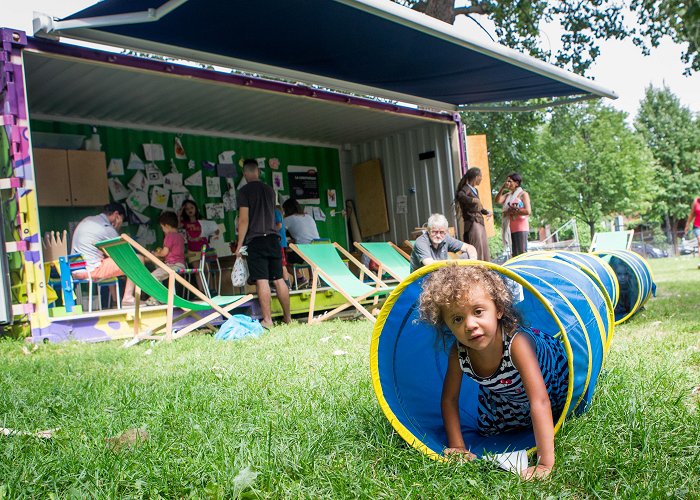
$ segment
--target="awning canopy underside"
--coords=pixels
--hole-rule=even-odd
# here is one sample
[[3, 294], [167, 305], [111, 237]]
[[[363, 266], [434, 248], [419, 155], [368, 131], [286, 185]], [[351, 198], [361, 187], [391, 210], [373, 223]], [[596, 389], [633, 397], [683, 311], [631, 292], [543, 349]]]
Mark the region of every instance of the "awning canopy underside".
[[[100, 43], [110, 43], [145, 51], [153, 50], [179, 57], [251, 70], [259, 66], [282, 76], [309, 76], [304, 81], [324, 84], [337, 83], [334, 88], [374, 90], [373, 95], [394, 98], [413, 95], [415, 103], [444, 104], [443, 109], [453, 109], [458, 105], [590, 94], [614, 97], [614, 93], [592, 82], [496, 44], [468, 39], [453, 27], [386, 1], [376, 0], [268, 0], [264, 1], [238, 0], [188, 0], [157, 21], [109, 26], [62, 29], [57, 25], [57, 33]], [[166, 0], [106, 0], [62, 20], [67, 21], [140, 12], [161, 7]]]

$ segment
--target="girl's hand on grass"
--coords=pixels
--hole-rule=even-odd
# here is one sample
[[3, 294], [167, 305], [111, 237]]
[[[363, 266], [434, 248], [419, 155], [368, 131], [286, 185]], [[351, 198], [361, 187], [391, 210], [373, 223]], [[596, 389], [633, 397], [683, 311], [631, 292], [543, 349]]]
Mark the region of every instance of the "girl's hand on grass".
[[547, 478], [551, 473], [551, 467], [543, 465], [537, 465], [529, 467], [521, 473], [521, 477], [526, 481], [535, 480], [543, 480]]
[[459, 461], [472, 461], [476, 459], [476, 455], [475, 455], [465, 448], [446, 448], [444, 451], [444, 455], [450, 459], [455, 459]]

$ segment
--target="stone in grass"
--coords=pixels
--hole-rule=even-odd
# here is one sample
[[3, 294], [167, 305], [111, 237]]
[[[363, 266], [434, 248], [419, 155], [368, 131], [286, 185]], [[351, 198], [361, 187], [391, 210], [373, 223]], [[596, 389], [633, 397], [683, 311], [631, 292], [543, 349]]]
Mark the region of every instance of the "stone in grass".
[[149, 435], [145, 428], [130, 428], [118, 435], [110, 438], [106, 438], [105, 441], [108, 447], [114, 451], [117, 452], [125, 448], [131, 448], [136, 447], [147, 441], [149, 439]]

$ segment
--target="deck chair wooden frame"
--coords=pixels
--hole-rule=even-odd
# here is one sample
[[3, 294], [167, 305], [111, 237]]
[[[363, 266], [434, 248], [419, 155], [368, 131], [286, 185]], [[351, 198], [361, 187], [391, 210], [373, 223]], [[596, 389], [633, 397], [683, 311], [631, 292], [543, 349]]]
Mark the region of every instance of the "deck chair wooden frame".
[[[398, 281], [403, 281], [410, 273], [410, 256], [393, 242], [354, 242], [354, 246], [362, 253], [378, 264], [377, 276], [381, 278], [385, 272]], [[393, 266], [389, 263], [389, 259], [400, 259], [404, 259], [408, 270], [405, 274], [400, 271], [397, 266]], [[385, 259], [377, 250], [379, 246], [384, 247], [383, 252], [389, 252]]]
[[[168, 266], [128, 235], [123, 234], [118, 238], [101, 242], [95, 245], [107, 253], [135, 285], [134, 343], [147, 339], [165, 340], [169, 341], [183, 337], [197, 328], [204, 327], [212, 331], [217, 331], [209, 323], [218, 317], [231, 318], [229, 311], [244, 304], [253, 298], [252, 294], [242, 296], [218, 297], [210, 298]], [[159, 300], [164, 297], [164, 291], [167, 291], [167, 299], [166, 322], [144, 333], [140, 332], [140, 295], [142, 286], [145, 291]], [[134, 249], [145, 258], [168, 273], [167, 287], [151, 276], [151, 272], [140, 262]], [[175, 295], [176, 281], [205, 304], [195, 303]], [[173, 333], [173, 325], [179, 321], [193, 315], [197, 320]], [[188, 311], [174, 318], [175, 306]], [[203, 317], [199, 313], [213, 309], [215, 311]], [[133, 256], [127, 251], [126, 246], [132, 252]], [[164, 330], [162, 334], [157, 333]]]
[[[374, 296], [374, 306], [378, 303], [379, 296], [391, 292], [393, 288], [386, 285], [373, 273], [346, 250], [335, 243], [298, 245], [291, 243], [289, 247], [310, 265], [312, 272], [312, 279], [311, 296], [307, 323], [321, 322], [352, 306], [360, 313], [372, 322], [376, 321], [375, 316], [360, 303], [366, 299]], [[321, 278], [332, 288], [341, 294], [348, 301], [317, 318], [314, 318], [316, 296], [319, 284]], [[360, 278], [354, 275], [341, 259], [341, 255], [354, 265], [360, 270]], [[313, 257], [321, 252], [327, 252], [327, 258], [321, 266]], [[374, 281], [374, 287], [363, 281], [365, 274]], [[349, 288], [351, 288], [362, 293], [350, 293]], [[345, 284], [349, 286], [343, 286], [342, 280], [346, 280]]]
[[624, 231], [598, 232], [594, 234], [591, 244], [590, 251], [591, 252], [602, 250], [629, 250], [631, 247], [634, 231], [632, 230], [628, 230]]

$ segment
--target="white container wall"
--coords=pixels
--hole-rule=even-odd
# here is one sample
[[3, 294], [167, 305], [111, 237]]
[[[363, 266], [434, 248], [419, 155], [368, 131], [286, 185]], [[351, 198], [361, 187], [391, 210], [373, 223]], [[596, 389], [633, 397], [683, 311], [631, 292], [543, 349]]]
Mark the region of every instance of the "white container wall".
[[[432, 213], [443, 213], [453, 227], [456, 223], [453, 198], [457, 183], [461, 177], [461, 168], [459, 160], [459, 146], [457, 141], [456, 126], [451, 124], [430, 124], [367, 142], [343, 146], [341, 153], [341, 173], [343, 177], [343, 188], [346, 199], [354, 199], [355, 190], [352, 175], [352, 166], [373, 159], [379, 159], [382, 163], [390, 228], [388, 233], [370, 238], [375, 241], [392, 241], [398, 244], [411, 237], [411, 232], [424, 224]], [[407, 195], [407, 213], [397, 215], [397, 196]], [[418, 155], [434, 152], [434, 157], [420, 160]]]

